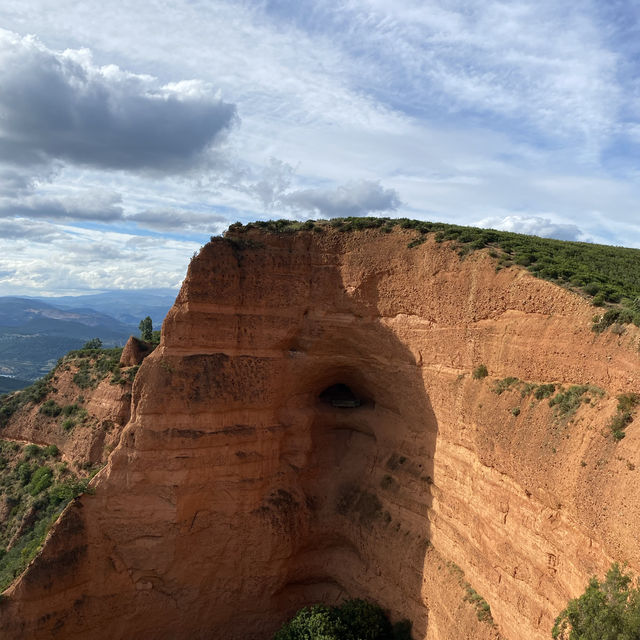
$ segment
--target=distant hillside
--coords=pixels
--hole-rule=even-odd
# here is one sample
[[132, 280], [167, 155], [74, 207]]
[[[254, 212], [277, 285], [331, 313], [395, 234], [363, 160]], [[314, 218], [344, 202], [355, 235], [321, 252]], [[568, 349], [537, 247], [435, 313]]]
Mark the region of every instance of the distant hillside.
[[50, 303], [28, 298], [14, 297], [0, 297], [0, 327], [22, 327], [28, 325], [29, 330], [40, 330], [44, 329], [64, 335], [68, 334], [67, 323], [72, 323], [90, 327], [99, 327], [104, 331], [112, 330], [118, 336], [127, 325], [112, 316], [91, 308], [69, 309], [61, 308]]
[[14, 391], [22, 389], [30, 384], [30, 381], [17, 378], [9, 377], [0, 375], [0, 395], [6, 394]]
[[159, 328], [167, 313], [173, 304], [178, 290], [162, 289], [120, 290], [77, 296], [68, 296], [45, 298], [32, 298], [47, 304], [52, 305], [60, 309], [72, 309], [79, 312], [89, 310], [109, 315], [122, 323], [138, 327], [139, 320], [147, 316], [151, 316], [154, 326]]
[[31, 381], [47, 373], [60, 357], [72, 349], [78, 349], [89, 339], [99, 337], [106, 346], [123, 345], [130, 335], [137, 332], [137, 325], [124, 323], [106, 314], [90, 309], [77, 310], [63, 309], [37, 300], [14, 297], [1, 297], [0, 302], [0, 376], [10, 376], [14, 378]]

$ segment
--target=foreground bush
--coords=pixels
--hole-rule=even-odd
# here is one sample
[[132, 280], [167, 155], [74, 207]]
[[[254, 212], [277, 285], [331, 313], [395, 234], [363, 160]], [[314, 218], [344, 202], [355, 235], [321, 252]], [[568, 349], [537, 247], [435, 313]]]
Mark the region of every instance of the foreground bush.
[[552, 634], [553, 639], [568, 640], [640, 640], [640, 587], [634, 586], [631, 576], [622, 571], [617, 563], [607, 573], [604, 581], [600, 582], [594, 577], [590, 581], [583, 595], [569, 602], [568, 606], [556, 619]]
[[273, 640], [411, 640], [410, 630], [411, 626], [407, 620], [392, 626], [382, 609], [373, 603], [363, 600], [348, 600], [339, 607], [316, 605], [301, 609], [292, 620], [283, 626], [274, 636]]

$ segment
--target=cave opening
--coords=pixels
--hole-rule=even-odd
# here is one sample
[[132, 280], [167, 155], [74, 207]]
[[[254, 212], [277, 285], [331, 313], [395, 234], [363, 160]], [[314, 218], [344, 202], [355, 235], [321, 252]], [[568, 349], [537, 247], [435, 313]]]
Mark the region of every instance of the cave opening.
[[363, 403], [363, 399], [356, 395], [350, 387], [343, 383], [338, 383], [330, 386], [320, 393], [319, 398], [322, 402], [337, 408], [351, 409], [360, 407]]

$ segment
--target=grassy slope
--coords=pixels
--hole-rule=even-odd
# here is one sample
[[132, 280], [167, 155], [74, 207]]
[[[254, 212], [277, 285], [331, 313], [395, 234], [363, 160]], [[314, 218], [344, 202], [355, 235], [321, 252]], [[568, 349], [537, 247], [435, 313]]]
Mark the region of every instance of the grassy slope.
[[384, 232], [391, 232], [396, 228], [415, 230], [416, 236], [408, 245], [411, 249], [425, 241], [429, 234], [434, 234], [437, 242], [451, 241], [462, 257], [472, 251], [488, 248], [497, 262], [496, 269], [516, 264], [528, 269], [534, 275], [572, 289], [591, 299], [596, 307], [610, 306], [609, 310], [593, 325], [598, 332], [615, 323], [634, 323], [640, 327], [640, 250], [636, 249], [550, 239], [508, 232], [405, 219], [371, 218], [337, 218], [330, 220], [299, 222], [283, 220], [231, 225], [225, 236], [231, 242], [242, 242], [242, 234], [253, 228], [274, 233], [293, 233], [303, 231], [322, 232], [330, 228], [345, 232], [376, 228]]
[[[0, 591], [6, 588], [26, 567], [39, 550], [50, 527], [67, 504], [76, 496], [86, 491], [88, 482], [95, 470], [85, 466], [74, 469], [61, 461], [58, 449], [54, 445], [47, 447], [0, 440]], [[83, 406], [85, 393], [109, 375], [110, 384], [120, 384], [132, 380], [139, 367], [131, 367], [123, 371], [118, 367], [122, 348], [107, 349], [84, 349], [71, 352], [59, 360], [55, 369], [26, 389], [0, 397], [0, 433], [16, 411], [26, 406], [39, 405], [39, 412], [57, 420], [62, 430], [68, 432], [90, 418]], [[76, 403], [60, 407], [51, 396], [55, 391], [53, 383], [57, 370], [72, 368], [76, 371], [73, 378], [79, 394]]]
[[0, 591], [6, 588], [26, 567], [39, 550], [50, 527], [64, 508], [74, 497], [87, 490], [87, 485], [90, 478], [87, 473], [79, 474], [60, 461], [60, 456], [56, 445], [47, 447], [0, 440], [0, 498], [3, 502], [0, 523]]

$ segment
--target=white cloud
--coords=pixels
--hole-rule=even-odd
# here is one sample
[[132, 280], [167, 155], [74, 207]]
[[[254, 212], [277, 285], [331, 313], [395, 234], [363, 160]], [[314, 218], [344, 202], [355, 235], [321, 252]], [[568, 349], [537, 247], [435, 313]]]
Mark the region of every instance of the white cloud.
[[[43, 0], [0, 4], [0, 24], [14, 32], [17, 67], [31, 73], [16, 79], [12, 67], [3, 64], [0, 74], [39, 98], [17, 115], [15, 91], [5, 97], [16, 134], [5, 134], [5, 153], [12, 143], [13, 154], [0, 169], [0, 203], [4, 215], [63, 221], [126, 225], [126, 245], [146, 229], [168, 235], [218, 231], [228, 222], [266, 217], [361, 214], [373, 211], [467, 224], [483, 220], [524, 230], [553, 229], [570, 237], [576, 227], [592, 239], [639, 246], [637, 153], [639, 118], [634, 57], [615, 39], [622, 15], [608, 21], [593, 0], [570, 5], [544, 0], [469, 2], [462, 0], [347, 0], [339, 3], [317, 0], [302, 4], [222, 0], [113, 2], [58, 0], [55, 11]], [[221, 138], [219, 133], [195, 139], [192, 115], [223, 103], [213, 87], [220, 87], [227, 103], [236, 105], [241, 122]], [[42, 89], [46, 85], [57, 87], [52, 96], [67, 96], [80, 115], [92, 114], [112, 132], [104, 151], [95, 147], [99, 138], [84, 138], [90, 124], [62, 126], [70, 112], [57, 99], [43, 116]], [[108, 265], [113, 277], [130, 278], [134, 260], [113, 258]], [[159, 153], [118, 155], [113, 142], [123, 151], [139, 141], [158, 145]], [[138, 237], [137, 252], [156, 251], [155, 241]], [[142, 121], [148, 115], [137, 136], [123, 140], [130, 124]], [[109, 119], [111, 104], [122, 105], [125, 120]], [[173, 120], [174, 130], [159, 128], [162, 113]], [[36, 119], [33, 134], [20, 117]], [[42, 127], [57, 123], [58, 139]], [[174, 253], [172, 266], [183, 268], [185, 262]], [[168, 262], [157, 275], [165, 283]], [[85, 243], [103, 242], [102, 236], [91, 237]], [[73, 142], [73, 133], [83, 133], [81, 142]], [[69, 283], [79, 272], [69, 267]], [[67, 237], [71, 227], [56, 225]], [[45, 165], [24, 164], [41, 159]]]
[[486, 218], [478, 221], [475, 226], [519, 233], [563, 240], [576, 241], [592, 241], [593, 238], [586, 234], [575, 224], [567, 224], [557, 223], [548, 218], [537, 216], [525, 216], [512, 215], [501, 218]]
[[[27, 239], [31, 242], [43, 243], [47, 244], [56, 239], [60, 239], [64, 236], [59, 230], [57, 226], [51, 224], [24, 219], [0, 219], [0, 242], [14, 241]], [[14, 269], [10, 271], [13, 273]]]
[[[618, 83], [619, 55], [607, 47], [606, 32], [601, 29], [592, 3], [569, 6], [549, 0], [515, 0], [507, 3], [495, 0], [479, 3], [453, 2], [446, 0], [400, 0], [390, 3], [379, 0], [350, 0], [347, 4], [349, 12], [350, 38], [364, 54], [362, 73], [369, 73], [368, 81], [375, 84], [374, 73], [382, 80], [380, 89], [384, 94], [384, 84], [403, 93], [415, 107], [432, 105], [445, 112], [455, 110], [490, 113], [523, 121], [536, 128], [540, 136], [579, 136], [588, 152], [599, 146], [614, 129], [624, 95]], [[381, 60], [377, 51], [385, 52]], [[380, 77], [380, 67], [386, 72]]]
[[292, 188], [292, 183], [298, 179], [294, 167], [272, 157], [257, 182], [247, 184], [243, 190], [256, 196], [268, 211], [291, 211], [304, 217], [312, 215], [327, 217], [361, 216], [369, 214], [395, 211], [401, 203], [399, 195], [394, 189], [386, 189], [379, 182], [370, 180], [355, 180], [329, 188]]
[[[154, 287], [177, 287], [184, 276], [189, 259], [199, 247], [198, 243], [159, 238], [149, 239], [126, 234], [82, 229], [66, 226], [44, 225], [42, 233], [47, 236], [46, 242], [34, 242], [37, 231], [33, 223], [10, 221], [16, 228], [15, 238], [10, 238], [1, 233], [8, 221], [0, 221], [0, 274], [0, 287], [4, 294], [45, 294], [52, 291], [63, 293], [77, 293], [95, 289], [132, 289]], [[22, 237], [18, 229], [23, 224]]]

